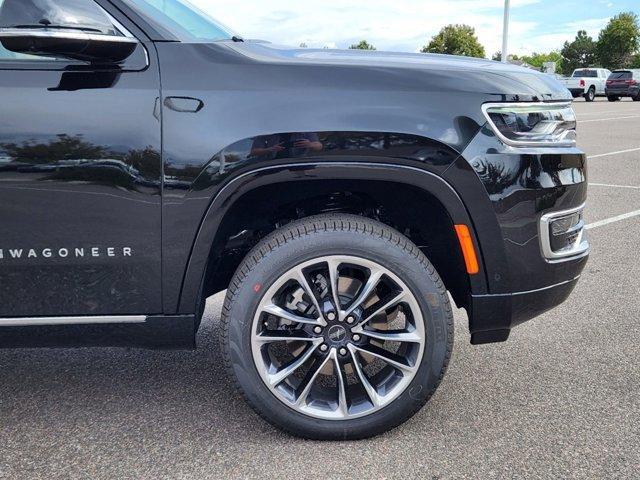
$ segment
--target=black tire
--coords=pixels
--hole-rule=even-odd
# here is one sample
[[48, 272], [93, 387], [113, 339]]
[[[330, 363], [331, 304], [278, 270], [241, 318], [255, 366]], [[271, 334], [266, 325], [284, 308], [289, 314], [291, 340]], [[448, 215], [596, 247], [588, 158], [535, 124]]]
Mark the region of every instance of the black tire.
[[584, 95], [585, 100], [588, 102], [592, 102], [595, 100], [596, 94], [595, 87], [591, 86], [589, 89]]
[[635, 101], [640, 101], [640, 92], [634, 97], [632, 97], [632, 100]]
[[[452, 310], [447, 293], [439, 276], [432, 265], [419, 248], [403, 235], [382, 223], [355, 215], [331, 214], [311, 217], [296, 221], [267, 236], [249, 253], [237, 270], [229, 286], [222, 313], [221, 344], [226, 365], [239, 391], [254, 410], [267, 421], [279, 428], [299, 437], [322, 440], [339, 440], [368, 438], [385, 432], [405, 422], [424, 406], [437, 389], [445, 373], [452, 352], [454, 331]], [[409, 288], [417, 301], [423, 318], [425, 337], [422, 359], [409, 385], [395, 400], [366, 416], [339, 420], [327, 420], [308, 416], [284, 404], [266, 385], [259, 373], [253, 359], [251, 342], [254, 316], [262, 299], [262, 294], [288, 270], [304, 262], [328, 255], [349, 255], [375, 262], [397, 275]]]
[[619, 96], [608, 95], [607, 98], [609, 102], [615, 102], [621, 99], [620, 98]]

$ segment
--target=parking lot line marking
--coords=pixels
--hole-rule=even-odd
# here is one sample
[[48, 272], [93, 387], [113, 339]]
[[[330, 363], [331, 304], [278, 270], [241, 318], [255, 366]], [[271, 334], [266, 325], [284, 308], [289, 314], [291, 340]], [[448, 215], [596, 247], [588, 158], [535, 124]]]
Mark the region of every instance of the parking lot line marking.
[[636, 210], [631, 212], [613, 217], [592, 223], [585, 226], [586, 230], [592, 229], [610, 224], [638, 216], [640, 216], [640, 210]]
[[576, 112], [577, 117], [588, 116], [597, 116], [607, 114], [611, 114], [616, 113], [614, 114], [618, 114], [622, 113], [618, 110], [617, 111], [609, 110], [611, 111], [595, 112]]
[[593, 186], [608, 187], [617, 188], [636, 189], [640, 189], [640, 186], [624, 185], [611, 184], [595, 183], [589, 183], [589, 186]]
[[588, 156], [588, 159], [600, 158], [601, 157], [610, 156], [620, 154], [633, 152], [638, 151], [640, 151], [640, 148], [632, 148], [634, 149], [630, 149], [618, 151]]
[[640, 115], [632, 115], [630, 116], [615, 117], [605, 118], [595, 119], [581, 120], [577, 119], [578, 123], [600, 122], [604, 121], [619, 120], [625, 119], [640, 118]]

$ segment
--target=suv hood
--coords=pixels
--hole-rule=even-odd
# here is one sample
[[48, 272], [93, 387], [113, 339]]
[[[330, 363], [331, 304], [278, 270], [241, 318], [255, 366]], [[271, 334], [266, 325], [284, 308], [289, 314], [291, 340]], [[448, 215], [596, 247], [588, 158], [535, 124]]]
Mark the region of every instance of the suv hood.
[[484, 59], [436, 54], [381, 52], [376, 51], [313, 49], [297, 49], [256, 41], [249, 41], [242, 43], [231, 43], [227, 45], [237, 53], [256, 61], [275, 64], [291, 64], [358, 68], [363, 69], [390, 70], [416, 72], [427, 74], [437, 83], [438, 77], [447, 79], [448, 90], [456, 90], [502, 96], [504, 101], [518, 101], [571, 100], [572, 96], [565, 86], [552, 76], [525, 68]]

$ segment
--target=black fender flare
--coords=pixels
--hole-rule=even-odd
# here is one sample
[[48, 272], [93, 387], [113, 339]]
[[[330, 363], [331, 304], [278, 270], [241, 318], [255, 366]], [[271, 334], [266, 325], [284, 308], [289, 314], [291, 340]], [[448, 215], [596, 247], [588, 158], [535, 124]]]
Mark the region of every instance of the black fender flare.
[[[460, 197], [451, 185], [440, 176], [420, 168], [396, 164], [342, 160], [283, 164], [259, 168], [244, 173], [232, 179], [219, 191], [210, 204], [197, 233], [185, 272], [179, 300], [178, 314], [193, 314], [200, 304], [200, 296], [209, 255], [218, 229], [226, 214], [236, 201], [251, 190], [270, 184], [316, 180], [368, 180], [387, 181], [410, 185], [421, 189], [435, 197], [445, 208], [454, 224], [463, 224], [469, 227], [476, 250], [480, 255], [480, 250], [477, 236], [468, 212]], [[482, 294], [487, 292], [486, 276], [481, 256], [480, 257], [480, 273], [469, 277], [472, 294]]]

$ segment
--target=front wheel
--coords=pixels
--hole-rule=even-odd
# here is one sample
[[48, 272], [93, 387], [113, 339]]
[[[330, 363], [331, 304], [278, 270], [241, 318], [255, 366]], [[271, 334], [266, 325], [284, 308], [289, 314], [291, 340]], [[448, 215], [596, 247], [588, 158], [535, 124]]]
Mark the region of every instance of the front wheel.
[[596, 92], [594, 87], [590, 87], [588, 91], [584, 94], [584, 97], [587, 102], [593, 102], [596, 96]]
[[374, 436], [397, 426], [413, 416], [432, 396], [444, 375], [451, 354], [453, 341], [453, 321], [450, 303], [440, 278], [424, 254], [408, 239], [389, 227], [376, 221], [352, 215], [322, 215], [294, 222], [267, 237], [251, 251], [236, 272], [228, 291], [223, 311], [222, 343], [227, 366], [248, 403], [265, 419], [281, 429], [302, 437], [317, 439], [356, 439]]

